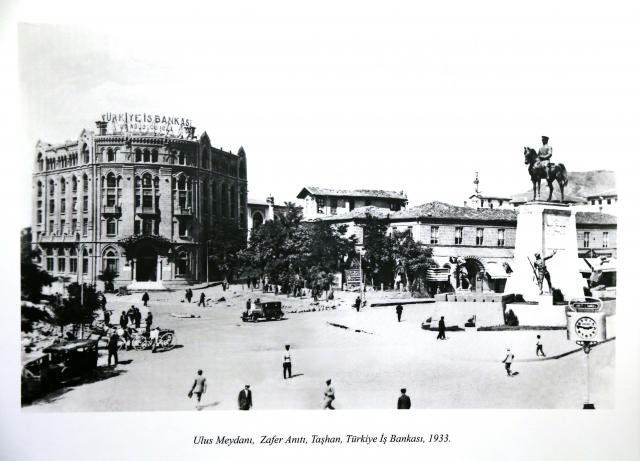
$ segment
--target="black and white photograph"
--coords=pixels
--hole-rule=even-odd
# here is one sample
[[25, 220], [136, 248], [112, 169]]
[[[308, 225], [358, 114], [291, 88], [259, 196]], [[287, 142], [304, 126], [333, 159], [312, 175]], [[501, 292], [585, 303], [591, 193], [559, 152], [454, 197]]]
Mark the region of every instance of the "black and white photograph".
[[[136, 459], [188, 457], [299, 456], [324, 448], [339, 458], [373, 448], [454, 459], [607, 459], [636, 459], [638, 422], [638, 342], [633, 333], [633, 197], [637, 126], [631, 114], [639, 82], [637, 20], [618, 9], [590, 4], [425, 4], [256, 2], [197, 4], [90, 3], [67, 10], [15, 1], [4, 6], [3, 41], [16, 67], [8, 101], [15, 103], [12, 160], [5, 163], [7, 216], [5, 273], [2, 359], [8, 364], [7, 412], [0, 424], [15, 433], [0, 458], [29, 460], [45, 454], [53, 433], [61, 446], [71, 446], [81, 433], [87, 437], [67, 453], [80, 453], [83, 445], [105, 460], [116, 447], [91, 446], [90, 439], [122, 439]], [[133, 421], [152, 421], [140, 440], [133, 436]], [[538, 427], [552, 441], [541, 448], [528, 427]], [[598, 432], [617, 441], [609, 453]], [[102, 429], [87, 429], [94, 417]], [[141, 449], [156, 442], [168, 448]], [[618, 303], [618, 271], [623, 282]]]

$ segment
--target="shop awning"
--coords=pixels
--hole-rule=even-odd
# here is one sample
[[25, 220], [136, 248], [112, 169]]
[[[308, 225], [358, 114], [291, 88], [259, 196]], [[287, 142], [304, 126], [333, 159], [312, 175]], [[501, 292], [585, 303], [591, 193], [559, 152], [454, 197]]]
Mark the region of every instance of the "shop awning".
[[509, 277], [504, 266], [504, 262], [492, 261], [488, 261], [484, 260], [483, 262], [485, 267], [485, 272], [493, 279], [505, 279]]
[[427, 269], [427, 278], [426, 276], [427, 281], [438, 282], [447, 282], [449, 279], [449, 268], [434, 268], [436, 267]]

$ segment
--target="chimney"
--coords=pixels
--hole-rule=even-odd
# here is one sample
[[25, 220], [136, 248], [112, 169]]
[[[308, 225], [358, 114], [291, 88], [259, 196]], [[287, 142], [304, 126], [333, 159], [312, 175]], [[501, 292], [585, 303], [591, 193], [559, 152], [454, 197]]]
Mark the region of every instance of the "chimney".
[[95, 123], [98, 130], [98, 134], [101, 135], [105, 135], [107, 130], [107, 122], [105, 121], [96, 121]]

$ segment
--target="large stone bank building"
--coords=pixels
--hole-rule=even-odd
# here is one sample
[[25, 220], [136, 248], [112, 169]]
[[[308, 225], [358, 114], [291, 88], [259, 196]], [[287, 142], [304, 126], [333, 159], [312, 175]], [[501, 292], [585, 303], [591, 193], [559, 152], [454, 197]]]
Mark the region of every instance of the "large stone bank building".
[[116, 286], [145, 282], [165, 287], [206, 280], [218, 270], [207, 263], [207, 237], [211, 228], [221, 219], [235, 220], [243, 229], [246, 225], [247, 170], [246, 155], [242, 146], [236, 154], [213, 147], [206, 132], [197, 138], [190, 120], [146, 114], [106, 114], [96, 123], [97, 131], [83, 130], [76, 140], [55, 144], [40, 141], [36, 144], [32, 222], [33, 243], [42, 251], [42, 266], [53, 274], [74, 281], [95, 282], [107, 267], [117, 272]]

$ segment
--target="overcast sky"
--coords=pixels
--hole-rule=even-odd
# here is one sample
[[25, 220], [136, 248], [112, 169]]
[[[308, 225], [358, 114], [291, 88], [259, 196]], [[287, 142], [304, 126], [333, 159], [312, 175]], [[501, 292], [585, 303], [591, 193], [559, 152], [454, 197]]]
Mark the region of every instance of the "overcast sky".
[[[193, 21], [67, 25], [22, 25], [19, 30], [20, 77], [24, 127], [22, 169], [24, 196], [30, 198], [34, 148], [37, 139], [53, 142], [76, 138], [83, 128], [95, 128], [94, 121], [104, 112], [143, 112], [191, 117], [199, 135], [205, 129], [214, 145], [235, 152], [242, 144], [248, 155], [249, 197], [263, 198], [272, 193], [278, 203], [293, 199], [303, 186], [405, 190], [412, 206], [436, 199], [460, 205], [473, 191], [474, 171], [479, 171], [482, 192], [508, 195], [526, 190], [530, 185], [523, 159], [523, 146], [538, 147], [543, 134], [550, 136], [555, 161], [565, 163], [569, 170], [614, 169], [620, 156], [633, 154], [636, 126], [618, 112], [639, 80], [630, 22], [626, 18], [585, 4], [582, 9], [540, 8], [535, 4], [513, 11], [507, 2], [498, 9], [472, 5], [389, 9], [374, 3], [350, 6], [340, 3], [299, 10], [296, 2], [266, 2], [251, 9], [230, 5], [204, 18], [193, 12]], [[23, 210], [24, 226], [30, 223], [30, 210]]]

